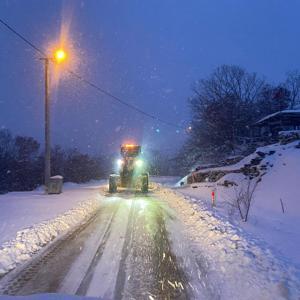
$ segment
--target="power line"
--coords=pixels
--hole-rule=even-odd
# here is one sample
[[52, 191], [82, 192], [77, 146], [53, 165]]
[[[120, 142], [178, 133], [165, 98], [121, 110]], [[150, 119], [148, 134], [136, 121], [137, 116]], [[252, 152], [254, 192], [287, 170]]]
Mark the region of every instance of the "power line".
[[9, 25], [4, 21], [1, 19], [0, 18], [0, 23], [1, 23], [8, 29], [16, 35], [21, 39], [35, 50], [44, 56], [46, 56], [46, 55], [42, 50], [37, 47], [27, 39], [15, 30]]
[[[91, 87], [95, 89], [99, 92], [106, 95], [114, 100], [119, 103], [143, 115], [156, 121], [171, 127], [174, 127], [178, 129], [185, 129], [184, 127], [164, 120], [156, 116], [146, 112], [139, 108], [116, 96], [104, 89], [92, 82], [86, 79], [80, 75], [73, 71], [67, 68], [67, 72], [82, 82]], [[47, 57], [47, 56], [44, 51], [39, 48], [21, 34], [0, 18], [0, 23], [1, 23], [9, 30], [21, 39], [37, 52], [45, 57]]]
[[76, 73], [71, 70], [67, 70], [68, 72], [79, 80], [90, 86], [94, 88], [100, 92], [112, 98], [116, 101], [123, 105], [128, 107], [128, 108], [132, 109], [141, 114], [159, 122], [172, 127], [172, 126], [178, 128], [184, 128], [177, 125], [166, 121], [153, 115], [148, 113], [129, 103], [114, 95], [100, 87], [89, 81], [85, 79]]

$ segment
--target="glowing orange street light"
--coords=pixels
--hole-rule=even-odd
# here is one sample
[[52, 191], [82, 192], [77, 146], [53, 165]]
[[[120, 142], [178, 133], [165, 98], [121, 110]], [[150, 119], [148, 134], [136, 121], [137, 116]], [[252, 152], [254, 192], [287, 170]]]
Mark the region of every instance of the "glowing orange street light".
[[54, 58], [55, 62], [60, 63], [66, 60], [67, 55], [65, 51], [63, 49], [59, 49], [55, 51], [54, 54]]

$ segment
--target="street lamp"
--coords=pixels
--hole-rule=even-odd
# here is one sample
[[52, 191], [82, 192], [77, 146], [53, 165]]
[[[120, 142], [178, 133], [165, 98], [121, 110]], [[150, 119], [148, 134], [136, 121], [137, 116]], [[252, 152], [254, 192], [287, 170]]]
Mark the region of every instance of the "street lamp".
[[54, 53], [54, 59], [56, 63], [60, 63], [66, 60], [67, 56], [66, 52], [62, 49], [57, 49]]
[[50, 108], [49, 85], [49, 62], [52, 61], [55, 63], [61, 63], [66, 60], [67, 56], [65, 51], [62, 49], [58, 49], [54, 52], [52, 57], [45, 57], [41, 59], [44, 61], [45, 90], [45, 176], [44, 174], [45, 178], [44, 177], [45, 183], [45, 189], [46, 193], [48, 193], [49, 181], [50, 181], [51, 173], [51, 153], [50, 130]]

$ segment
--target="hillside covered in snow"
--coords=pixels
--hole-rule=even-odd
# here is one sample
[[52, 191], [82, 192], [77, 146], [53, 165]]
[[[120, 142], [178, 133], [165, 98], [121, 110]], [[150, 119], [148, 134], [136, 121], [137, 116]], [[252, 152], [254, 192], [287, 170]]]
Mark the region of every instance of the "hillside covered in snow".
[[[200, 170], [188, 175], [177, 184], [179, 192], [185, 195], [188, 200], [204, 208], [212, 211], [215, 215], [227, 220], [241, 228], [249, 235], [259, 240], [265, 247], [269, 249], [279, 258], [288, 264], [300, 266], [300, 179], [300, 144], [298, 140], [285, 145], [275, 144], [259, 148], [253, 153], [234, 165]], [[252, 194], [247, 222], [242, 219], [239, 209], [238, 200], [248, 194]], [[213, 206], [212, 199], [212, 193], [215, 197]], [[239, 205], [243, 208], [243, 203]]]

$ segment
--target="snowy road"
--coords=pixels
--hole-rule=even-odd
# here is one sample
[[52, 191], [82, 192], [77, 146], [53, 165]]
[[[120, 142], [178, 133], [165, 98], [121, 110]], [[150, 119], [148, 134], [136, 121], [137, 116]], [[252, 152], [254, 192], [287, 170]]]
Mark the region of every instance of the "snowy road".
[[174, 233], [167, 231], [177, 226], [166, 226], [171, 223], [176, 225], [176, 219], [169, 208], [157, 198], [151, 194], [147, 196], [123, 192], [115, 196], [107, 196], [96, 214], [83, 226], [76, 228], [65, 236], [53, 242], [30, 262], [24, 266], [13, 271], [0, 281], [0, 294], [23, 295], [54, 292], [68, 294], [89, 296], [109, 299], [191, 299], [194, 288], [184, 271], [180, 266], [180, 255], [173, 253], [171, 237]]
[[[300, 289], [298, 273], [291, 266], [277, 260], [269, 250], [261, 247], [255, 240], [247, 239], [239, 229], [217, 217], [211, 212], [197, 206], [183, 197], [177, 191], [154, 183], [151, 191], [147, 196], [126, 191], [111, 195], [106, 193], [107, 187], [101, 184], [93, 194], [98, 203], [87, 221], [76, 226], [72, 230], [60, 235], [41, 250], [26, 263], [19, 265], [0, 280], [0, 295], [21, 295], [53, 293], [94, 297], [102, 299], [249, 299], [298, 299]], [[44, 234], [36, 230], [35, 234]]]

